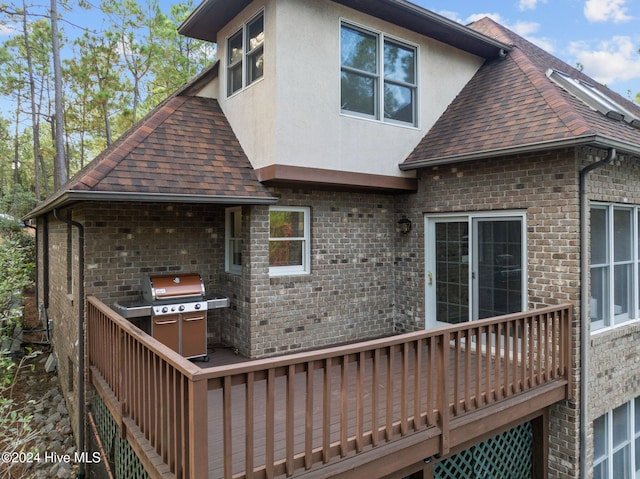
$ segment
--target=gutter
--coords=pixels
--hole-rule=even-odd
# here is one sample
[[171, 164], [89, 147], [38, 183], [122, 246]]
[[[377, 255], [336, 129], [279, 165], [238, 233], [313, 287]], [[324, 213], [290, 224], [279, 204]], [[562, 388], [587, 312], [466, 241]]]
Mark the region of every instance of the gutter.
[[640, 156], [640, 147], [636, 144], [626, 142], [598, 135], [587, 135], [589, 136], [575, 137], [569, 139], [555, 140], [544, 142], [539, 142], [504, 148], [479, 151], [472, 152], [467, 154], [456, 155], [411, 161], [411, 162], [399, 164], [399, 169], [403, 171], [407, 171], [434, 166], [500, 157], [515, 154], [534, 153], [561, 148], [584, 146], [591, 146], [596, 148], [609, 149], [613, 149], [621, 152], [625, 152], [631, 155]]
[[589, 254], [590, 250], [589, 237], [589, 200], [587, 194], [587, 176], [593, 170], [611, 163], [616, 157], [616, 148], [609, 148], [606, 158], [586, 166], [580, 171], [579, 195], [580, 201], [580, 242], [581, 246], [580, 263], [580, 280], [581, 284], [580, 297], [580, 409], [580, 440], [579, 463], [580, 479], [588, 479], [587, 466], [587, 432], [589, 424], [588, 411], [589, 346], [590, 330], [589, 303], [590, 294], [589, 273]]
[[51, 200], [38, 206], [28, 213], [24, 218], [32, 218], [79, 201], [115, 201], [138, 202], [181, 203], [213, 204], [222, 205], [269, 205], [277, 203], [278, 198], [274, 197], [232, 196], [219, 196], [188, 194], [139, 193], [131, 192], [92, 192], [67, 190]]
[[[85, 309], [84, 286], [84, 256], [85, 242], [84, 229], [83, 225], [69, 218], [61, 216], [58, 209], [54, 209], [53, 214], [56, 219], [77, 228], [79, 236], [78, 253], [79, 261], [78, 268], [79, 272], [78, 283], [78, 388], [78, 441], [79, 451], [82, 453], [87, 450], [85, 428], [86, 428], [85, 415], [86, 411], [85, 396], [85, 340], [84, 327]], [[77, 479], [84, 479], [86, 476], [86, 462], [80, 461]]]

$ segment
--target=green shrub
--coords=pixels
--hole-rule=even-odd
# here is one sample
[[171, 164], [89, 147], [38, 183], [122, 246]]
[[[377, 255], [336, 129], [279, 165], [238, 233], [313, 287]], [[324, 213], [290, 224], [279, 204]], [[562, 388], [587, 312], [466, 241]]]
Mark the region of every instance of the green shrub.
[[10, 333], [19, 321], [22, 315], [21, 306], [19, 299], [24, 288], [34, 282], [35, 268], [35, 255], [34, 238], [21, 232], [5, 236], [0, 246], [0, 283], [0, 336], [4, 333]]
[[[25, 404], [20, 404], [13, 398], [13, 392], [19, 370], [25, 366], [25, 360], [33, 357], [37, 353], [32, 352], [18, 360], [13, 358], [8, 351], [2, 349], [2, 344], [10, 344], [15, 328], [20, 324], [22, 317], [22, 304], [21, 295], [24, 288], [34, 283], [35, 265], [35, 252], [34, 237], [24, 233], [23, 228], [12, 225], [0, 225], [0, 425], [0, 451], [6, 453], [27, 452], [30, 442], [39, 434], [30, 427], [31, 417], [25, 410]], [[21, 471], [14, 471], [20, 464], [0, 464], [0, 478], [24, 476]]]

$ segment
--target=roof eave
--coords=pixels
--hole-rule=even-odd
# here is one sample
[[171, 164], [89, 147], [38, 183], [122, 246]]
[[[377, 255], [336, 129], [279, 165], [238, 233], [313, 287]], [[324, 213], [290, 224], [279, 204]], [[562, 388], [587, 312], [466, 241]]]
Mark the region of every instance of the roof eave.
[[[221, 29], [231, 20], [250, 4], [254, 0], [204, 0], [196, 8], [177, 29], [178, 33], [189, 37], [212, 42], [216, 42], [217, 33]], [[212, 17], [209, 13], [215, 10], [215, 12]]]
[[[406, 0], [332, 0], [334, 2], [435, 39], [486, 59], [499, 57], [511, 49], [511, 45], [501, 42], [458, 23], [414, 4]], [[250, 4], [252, 0], [204, 0], [177, 29], [180, 34], [197, 39], [216, 42], [218, 32], [245, 8]]]
[[588, 136], [559, 140], [553, 140], [545, 142], [507, 147], [498, 149], [473, 152], [466, 154], [429, 158], [422, 160], [416, 160], [406, 163], [399, 164], [399, 168], [403, 171], [408, 171], [435, 166], [493, 158], [517, 154], [521, 154], [537, 152], [569, 147], [588, 146], [592, 146], [598, 148], [615, 148], [620, 152], [640, 156], [640, 145], [597, 135], [588, 135]]
[[480, 57], [490, 59], [502, 57], [507, 52], [511, 50], [512, 46], [483, 34], [445, 17], [405, 0], [331, 0], [335, 2], [416, 32]]
[[117, 192], [75, 191], [68, 190], [52, 200], [37, 206], [25, 216], [25, 220], [34, 218], [59, 208], [65, 207], [78, 202], [95, 201], [104, 201], [150, 203], [186, 203], [232, 205], [269, 205], [277, 203], [278, 199], [274, 197], [230, 196], [218, 196], [186, 194], [141, 193]]

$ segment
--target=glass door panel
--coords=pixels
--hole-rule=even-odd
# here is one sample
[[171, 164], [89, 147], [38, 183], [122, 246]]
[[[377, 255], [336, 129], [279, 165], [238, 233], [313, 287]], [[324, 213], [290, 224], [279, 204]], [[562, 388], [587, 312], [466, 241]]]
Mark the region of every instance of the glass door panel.
[[435, 224], [435, 288], [436, 310], [436, 321], [440, 323], [455, 324], [469, 320], [469, 229], [468, 222], [459, 222], [439, 222]]
[[524, 216], [470, 216], [452, 217], [427, 217], [425, 222], [426, 294], [426, 327], [436, 327], [523, 311], [526, 304], [526, 272], [525, 259]]
[[477, 283], [477, 307], [473, 319], [482, 319], [522, 311], [522, 276], [522, 224], [520, 220], [497, 220], [479, 219], [474, 222], [474, 227], [477, 249], [474, 266]]

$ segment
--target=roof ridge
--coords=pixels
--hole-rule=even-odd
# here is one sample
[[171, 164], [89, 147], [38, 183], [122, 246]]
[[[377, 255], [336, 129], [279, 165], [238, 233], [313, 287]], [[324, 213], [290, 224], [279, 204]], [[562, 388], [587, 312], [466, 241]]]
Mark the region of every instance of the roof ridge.
[[562, 94], [558, 86], [551, 81], [518, 45], [514, 45], [510, 53], [517, 67], [521, 70], [535, 90], [539, 93], [546, 103], [558, 118], [574, 135], [579, 136], [591, 133], [595, 133], [589, 124], [573, 107], [565, 98]]
[[[68, 186], [76, 185], [74, 186], [82, 185], [87, 189], [92, 189], [97, 185], [130, 153], [161, 125], [168, 118], [185, 103], [188, 97], [180, 96], [171, 96], [165, 102], [154, 109], [129, 131], [124, 133], [114, 144], [91, 162], [84, 174], [78, 176], [76, 181]], [[100, 173], [97, 177], [92, 177], [88, 172], [96, 171]]]

